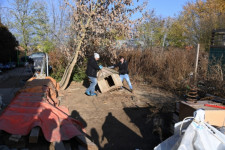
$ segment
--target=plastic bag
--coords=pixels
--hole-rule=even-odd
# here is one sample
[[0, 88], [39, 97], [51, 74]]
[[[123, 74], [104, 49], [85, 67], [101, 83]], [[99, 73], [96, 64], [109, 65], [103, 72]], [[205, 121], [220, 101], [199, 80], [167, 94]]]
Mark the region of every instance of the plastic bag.
[[204, 122], [204, 118], [205, 114], [204, 110], [197, 110], [194, 114], [194, 119], [189, 119], [182, 122], [176, 123], [175, 126], [174, 135], [169, 138], [161, 143], [156, 147], [155, 146], [154, 150], [225, 150], [225, 135], [223, 134], [215, 128], [208, 124]]

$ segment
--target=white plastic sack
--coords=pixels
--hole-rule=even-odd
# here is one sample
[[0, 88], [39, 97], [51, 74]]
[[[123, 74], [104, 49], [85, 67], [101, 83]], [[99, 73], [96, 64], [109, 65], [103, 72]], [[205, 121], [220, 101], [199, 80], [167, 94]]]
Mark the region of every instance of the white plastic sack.
[[215, 128], [210, 125], [206, 123], [204, 123], [204, 118], [205, 114], [204, 110], [197, 110], [194, 114], [195, 117], [193, 121], [193, 119], [189, 119], [182, 122], [176, 123], [175, 126], [174, 135], [158, 145], [158, 146], [153, 149], [155, 150], [225, 150], [225, 135], [223, 134]]

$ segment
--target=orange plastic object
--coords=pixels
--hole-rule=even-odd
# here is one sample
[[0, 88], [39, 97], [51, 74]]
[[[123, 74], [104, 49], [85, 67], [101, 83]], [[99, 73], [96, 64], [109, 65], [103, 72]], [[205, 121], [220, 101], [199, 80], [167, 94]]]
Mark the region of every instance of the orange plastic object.
[[204, 104], [204, 106], [217, 108], [224, 109], [225, 109], [225, 107], [223, 106], [214, 105], [208, 104]]
[[50, 78], [49, 76], [49, 79], [35, 79], [34, 77], [30, 79], [29, 79], [25, 85], [23, 89], [22, 89], [17, 93], [22, 92], [26, 92], [39, 93], [43, 93], [46, 97], [47, 95], [49, 99], [48, 99], [50, 103], [55, 105], [56, 106], [60, 105], [59, 104], [59, 102], [57, 98], [58, 94], [58, 91], [56, 87], [54, 87], [58, 85], [57, 84], [55, 80]]
[[40, 126], [47, 141], [51, 142], [64, 140], [68, 140], [75, 136], [82, 135], [78, 128], [81, 128], [80, 123], [77, 121], [69, 117], [64, 113], [68, 113], [68, 109], [61, 107], [56, 107], [46, 101], [46, 98], [42, 97], [42, 93], [19, 93], [13, 100], [10, 104], [4, 111], [0, 117], [0, 129], [12, 134], [26, 135], [30, 132], [32, 128], [36, 126]]
[[58, 92], [60, 87], [59, 84], [58, 82], [57, 84], [57, 81], [51, 77], [49, 76], [47, 76], [46, 79], [50, 79], [55, 86]]
[[17, 92], [16, 96], [0, 116], [0, 129], [12, 134], [26, 135], [30, 132], [32, 128], [36, 126], [40, 126], [44, 135], [46, 140], [50, 142], [58, 142], [64, 140], [69, 140], [75, 136], [82, 135], [80, 131], [83, 126], [76, 120], [68, 116], [68, 109], [64, 107], [58, 107], [58, 102], [59, 102], [57, 98], [58, 94], [59, 85], [54, 79], [50, 77], [46, 77], [46, 79], [37, 79], [34, 77], [29, 79], [25, 85], [24, 88]]

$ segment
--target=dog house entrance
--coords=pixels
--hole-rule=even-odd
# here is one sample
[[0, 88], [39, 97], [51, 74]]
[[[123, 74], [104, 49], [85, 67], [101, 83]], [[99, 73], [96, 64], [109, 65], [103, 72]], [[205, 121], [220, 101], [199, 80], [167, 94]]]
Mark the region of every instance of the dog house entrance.
[[123, 85], [120, 79], [120, 77], [117, 71], [116, 71], [112, 69], [106, 68], [104, 67], [103, 69], [98, 72], [97, 81], [98, 79], [98, 85], [101, 92], [104, 93], [114, 89], [116, 89], [122, 86]]
[[111, 87], [115, 85], [115, 84], [113, 80], [112, 76], [109, 76], [104, 79], [107, 81], [107, 82], [110, 88]]

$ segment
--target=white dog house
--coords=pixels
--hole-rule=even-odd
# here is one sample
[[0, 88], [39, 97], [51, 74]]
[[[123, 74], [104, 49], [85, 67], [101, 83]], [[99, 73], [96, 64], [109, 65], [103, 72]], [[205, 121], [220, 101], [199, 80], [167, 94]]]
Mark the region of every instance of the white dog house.
[[100, 89], [102, 93], [103, 93], [113, 90], [117, 89], [123, 86], [123, 85], [118, 72], [112, 69], [110, 69], [105, 67], [99, 71], [97, 75], [99, 89]]

